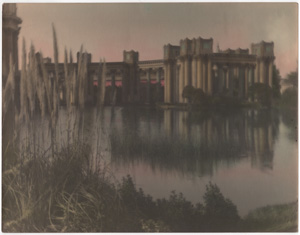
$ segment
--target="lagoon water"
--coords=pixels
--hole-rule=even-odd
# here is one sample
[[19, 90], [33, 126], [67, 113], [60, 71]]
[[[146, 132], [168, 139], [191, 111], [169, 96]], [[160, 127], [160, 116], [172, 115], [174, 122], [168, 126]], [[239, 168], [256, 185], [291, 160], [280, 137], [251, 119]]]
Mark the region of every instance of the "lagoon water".
[[[175, 110], [162, 110], [146, 108], [120, 107], [106, 107], [97, 115], [97, 110], [92, 108], [86, 109], [84, 113], [84, 127], [79, 131], [82, 135], [85, 142], [89, 143], [93, 153], [92, 166], [100, 165], [105, 167], [118, 181], [128, 175], [132, 177], [138, 188], [142, 188], [146, 194], [150, 194], [154, 198], [168, 197], [172, 191], [182, 192], [186, 199], [194, 203], [202, 202], [206, 185], [210, 182], [217, 184], [224, 196], [228, 198], [236, 205], [241, 216], [259, 207], [296, 201], [298, 197], [298, 163], [296, 119], [295, 113], [289, 113], [270, 110], [255, 111], [255, 110], [219, 112], [191, 112]], [[65, 109], [60, 109], [59, 134], [61, 143], [67, 142], [66, 137], [67, 121]]]

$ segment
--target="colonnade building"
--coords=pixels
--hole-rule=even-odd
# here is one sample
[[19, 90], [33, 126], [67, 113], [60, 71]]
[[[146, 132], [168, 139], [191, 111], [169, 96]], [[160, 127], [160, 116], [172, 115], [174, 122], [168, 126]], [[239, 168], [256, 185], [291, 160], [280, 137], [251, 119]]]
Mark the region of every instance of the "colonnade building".
[[234, 50], [230, 49], [224, 50], [217, 49], [217, 52], [213, 52], [213, 39], [204, 39], [200, 37], [199, 38], [181, 40], [179, 46], [170, 45], [170, 44], [164, 46], [164, 71], [165, 75], [164, 88], [164, 102], [169, 103], [184, 103], [188, 101], [182, 95], [184, 87], [190, 85], [196, 88], [202, 89], [206, 94], [210, 95], [225, 94], [235, 96], [242, 99], [247, 99], [248, 88], [255, 83], [262, 83], [267, 84], [272, 88], [272, 75], [274, 58], [274, 42], [267, 43], [263, 41], [256, 44], [251, 44], [251, 54], [248, 49], [238, 49]]
[[[135, 51], [123, 51], [123, 61], [106, 63], [106, 72], [103, 78], [106, 80], [106, 86], [112, 86], [114, 92], [116, 89], [119, 93], [119, 103], [152, 103], [156, 102], [175, 103], [186, 103], [187, 99], [182, 97], [183, 88], [190, 85], [196, 88], [200, 88], [207, 94], [212, 96], [222, 94], [224, 94], [242, 99], [247, 99], [248, 88], [255, 83], [262, 83], [267, 84], [272, 88], [272, 77], [274, 57], [274, 42], [269, 43], [262, 41], [256, 44], [251, 44], [251, 53], [246, 49], [229, 49], [221, 51], [218, 47], [216, 52], [213, 52], [213, 39], [204, 39], [200, 37], [189, 40], [188, 38], [180, 41], [179, 45], [172, 45], [168, 44], [163, 47], [163, 58], [154, 60], [142, 61], [139, 60], [139, 53]], [[22, 21], [17, 15], [16, 3], [10, 4], [3, 4], [2, 55], [2, 81], [4, 86], [8, 75], [9, 69], [9, 58], [11, 57], [16, 71], [18, 71], [18, 37]], [[93, 63], [91, 54], [84, 53], [88, 55], [87, 74], [87, 80], [86, 82], [88, 98], [92, 103], [94, 100], [98, 77], [100, 76], [99, 63]], [[50, 58], [45, 58], [44, 62], [49, 74], [49, 79], [54, 73], [55, 67]], [[60, 76], [62, 98], [64, 95], [64, 64], [60, 63], [58, 67]], [[76, 62], [71, 65], [77, 69], [77, 64]]]
[[[218, 47], [216, 52], [213, 52], [213, 39], [204, 39], [200, 37], [196, 39], [187, 39], [181, 40], [179, 46], [176, 46], [168, 44], [163, 47], [164, 53], [164, 58], [156, 60], [140, 61], [138, 51], [123, 51], [123, 61], [119, 62], [110, 62], [106, 63], [106, 71], [104, 79], [106, 80], [106, 87], [110, 86], [119, 93], [118, 103], [144, 103], [148, 104], [156, 102], [162, 102], [174, 104], [179, 103], [188, 103], [187, 99], [182, 97], [184, 87], [191, 85], [196, 88], [200, 88], [205, 93], [211, 96], [223, 95], [235, 97], [238, 99], [248, 99], [248, 88], [255, 83], [263, 83], [272, 87], [272, 79], [274, 56], [274, 43], [261, 41], [261, 43], [251, 44], [251, 53], [246, 49], [233, 49], [221, 50]], [[93, 63], [91, 60], [91, 54], [88, 54], [88, 76], [87, 80], [90, 99], [92, 101], [95, 96], [93, 87], [98, 85], [96, 82], [99, 75], [99, 63]], [[49, 60], [46, 64], [48, 71], [54, 73], [54, 64]], [[60, 74], [64, 75], [64, 68], [63, 64], [59, 64]], [[110, 94], [104, 103], [108, 104], [111, 103]]]

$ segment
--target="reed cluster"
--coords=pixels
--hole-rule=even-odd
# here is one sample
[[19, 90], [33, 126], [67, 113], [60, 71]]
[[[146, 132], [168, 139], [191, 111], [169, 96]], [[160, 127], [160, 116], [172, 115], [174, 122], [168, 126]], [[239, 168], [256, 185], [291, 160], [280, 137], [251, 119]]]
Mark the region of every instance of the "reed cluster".
[[56, 153], [54, 158], [36, 158], [33, 153], [27, 153], [24, 162], [13, 169], [3, 172], [3, 231], [9, 232], [132, 232], [191, 231], [232, 231], [236, 229], [233, 225], [240, 222], [237, 210], [230, 200], [224, 198], [217, 186], [209, 184], [204, 197], [204, 204], [194, 205], [185, 199], [183, 195], [173, 192], [168, 199], [155, 200], [150, 196], [145, 194], [142, 189], [137, 189], [133, 181], [129, 176], [118, 183], [114, 180], [113, 176], [106, 171], [100, 170], [96, 171], [92, 170], [89, 164], [89, 158], [92, 152], [88, 145], [76, 143]]

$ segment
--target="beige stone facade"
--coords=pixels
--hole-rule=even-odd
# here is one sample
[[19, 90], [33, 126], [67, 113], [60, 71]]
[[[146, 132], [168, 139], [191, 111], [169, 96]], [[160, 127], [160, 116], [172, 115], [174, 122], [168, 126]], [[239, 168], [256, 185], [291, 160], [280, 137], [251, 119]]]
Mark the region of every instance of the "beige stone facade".
[[196, 39], [185, 39], [180, 41], [179, 46], [174, 46], [169, 44], [164, 46], [164, 68], [165, 76], [164, 101], [167, 103], [187, 103], [186, 99], [181, 97], [184, 87], [190, 85], [196, 88], [201, 88], [207, 95], [215, 95], [225, 93], [242, 99], [246, 99], [249, 86], [256, 82], [268, 84], [272, 88], [272, 75], [274, 58], [274, 42], [267, 43], [263, 41], [259, 43], [251, 45], [251, 54], [248, 49], [241, 49], [233, 50], [229, 49], [222, 51], [213, 52], [213, 39], [204, 39], [200, 37]]

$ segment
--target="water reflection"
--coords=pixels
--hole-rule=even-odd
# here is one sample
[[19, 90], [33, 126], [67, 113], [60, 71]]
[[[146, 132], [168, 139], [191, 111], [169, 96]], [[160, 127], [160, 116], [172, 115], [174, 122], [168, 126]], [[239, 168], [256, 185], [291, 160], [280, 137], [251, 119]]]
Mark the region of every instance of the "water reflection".
[[[198, 202], [205, 191], [205, 185], [210, 181], [218, 184], [224, 194], [231, 199], [239, 208], [241, 215], [245, 215], [251, 209], [268, 204], [283, 203], [297, 200], [297, 149], [294, 132], [296, 123], [291, 121], [291, 116], [271, 110], [241, 110], [233, 113], [211, 112], [189, 112], [174, 110], [158, 110], [146, 108], [120, 107], [106, 107], [100, 110], [90, 107], [81, 112], [75, 109], [70, 116], [63, 107], [60, 112], [55, 133], [56, 152], [64, 146], [79, 140], [89, 145], [92, 156], [89, 166], [95, 170], [105, 167], [115, 179], [119, 180], [128, 174], [134, 178], [137, 185], [155, 198], [168, 197], [172, 189], [182, 193], [194, 203]], [[21, 136], [20, 153], [24, 152], [22, 146], [28, 148], [28, 141], [35, 143], [29, 146], [38, 146], [37, 151], [41, 151], [43, 157], [51, 156], [51, 142], [48, 119], [41, 119], [37, 117], [34, 123], [34, 129], [23, 127]], [[35, 141], [29, 139], [35, 129]]]
[[112, 163], [117, 166], [132, 165], [141, 161], [151, 166], [153, 170], [157, 169], [164, 170], [174, 170], [179, 171], [184, 174], [191, 174], [199, 176], [213, 175], [220, 165], [224, 165], [228, 167], [246, 158], [250, 158], [252, 167], [258, 168], [262, 170], [273, 170], [273, 145], [278, 133], [279, 118], [278, 113], [270, 110], [259, 110], [241, 111], [233, 114], [215, 113], [202, 113], [171, 110], [163, 110], [154, 112], [148, 109], [129, 109], [125, 108], [121, 110], [122, 122], [121, 129], [115, 128], [110, 136], [112, 159]]

